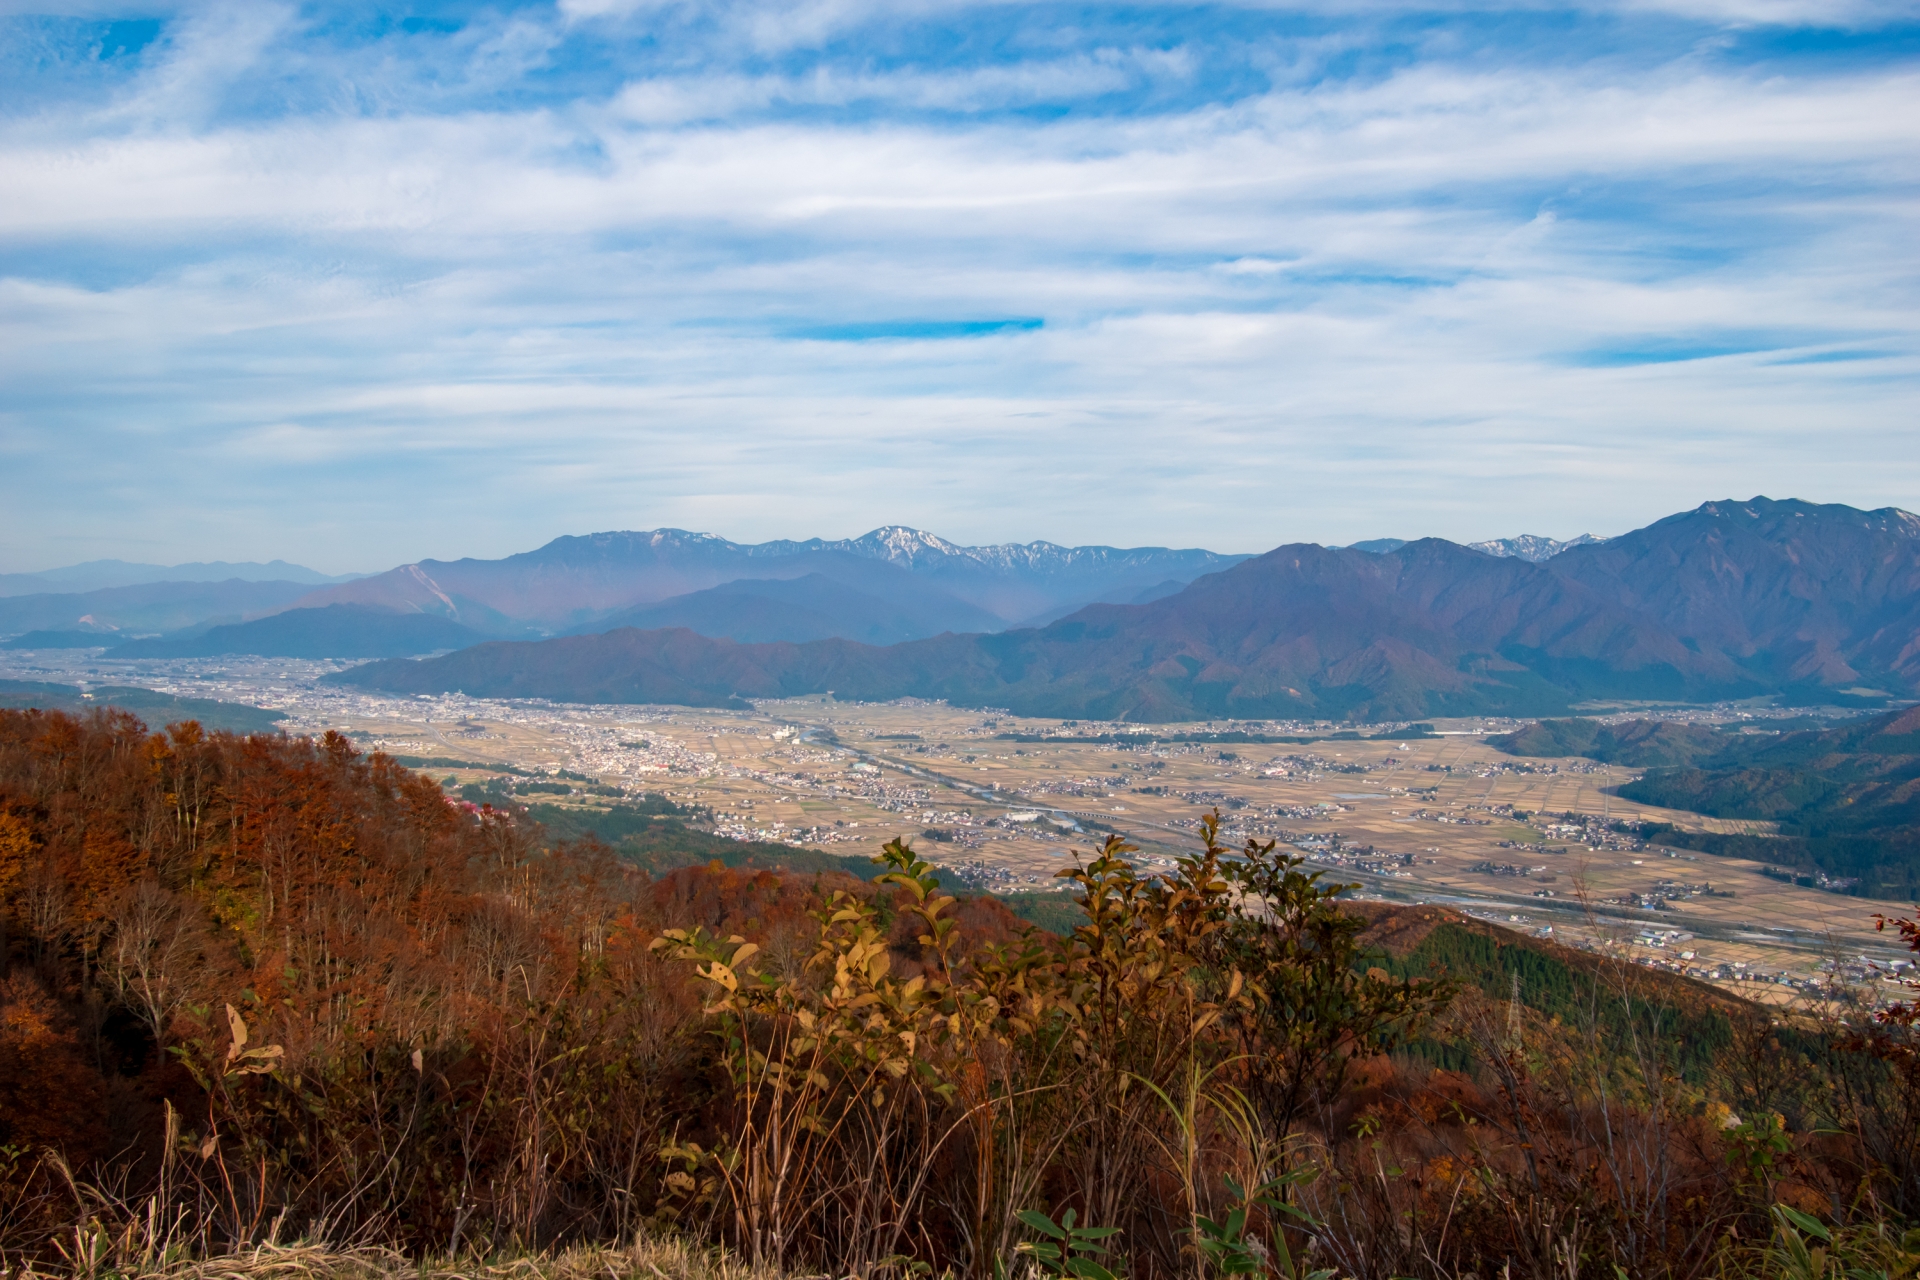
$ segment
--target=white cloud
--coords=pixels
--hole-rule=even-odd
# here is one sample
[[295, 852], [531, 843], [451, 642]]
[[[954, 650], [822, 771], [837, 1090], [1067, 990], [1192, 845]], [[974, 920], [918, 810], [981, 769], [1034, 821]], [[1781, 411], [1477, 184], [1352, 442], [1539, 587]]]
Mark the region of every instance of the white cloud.
[[158, 123], [192, 126], [205, 124], [218, 110], [223, 95], [257, 62], [276, 39], [286, 34], [295, 16], [290, 8], [272, 1], [240, 3], [228, 0], [187, 10], [170, 21], [151, 71], [140, 79], [133, 92], [119, 99], [99, 115], [97, 126], [141, 131]]
[[[1180, 42], [1094, 42], [927, 70], [900, 59], [664, 66], [601, 92], [530, 104], [232, 113], [236, 84], [310, 38], [282, 11], [197, 10], [114, 99], [1, 122], [0, 444], [21, 476], [0, 533], [25, 562], [49, 531], [84, 520], [108, 544], [173, 512], [180, 558], [289, 558], [359, 569], [424, 554], [500, 554], [583, 528], [673, 523], [743, 537], [852, 533], [894, 519], [967, 540], [1160, 541], [1251, 550], [1289, 538], [1608, 532], [1708, 498], [1764, 491], [1875, 505], [1916, 503], [1920, 457], [1902, 443], [1916, 411], [1920, 78], [1903, 62], [1780, 73], [1694, 57], [1476, 64], [1427, 59], [1375, 74], [1208, 95], [1205, 58]], [[447, 67], [466, 87], [566, 72], [563, 25], [506, 17], [450, 39]], [[727, 17], [743, 47], [791, 49], [876, 19], [874, 7], [829, 4]], [[1025, 318], [1045, 326], [972, 338], [823, 341], [837, 325]], [[695, 10], [569, 4], [565, 20], [581, 30], [695, 22]], [[1173, 105], [1094, 110], [1107, 94], [1165, 89]], [[275, 529], [274, 545], [197, 542]]]
[[642, 80], [625, 86], [613, 101], [612, 116], [644, 125], [667, 125], [716, 120], [779, 106], [845, 107], [860, 104], [939, 111], [995, 111], [1046, 103], [1066, 103], [1128, 88], [1136, 70], [1146, 69], [1155, 74], [1178, 74], [1167, 58], [1142, 53], [1112, 51], [1096, 56], [971, 69], [960, 73], [895, 72], [884, 74], [841, 74], [822, 70], [803, 76], [676, 76]]

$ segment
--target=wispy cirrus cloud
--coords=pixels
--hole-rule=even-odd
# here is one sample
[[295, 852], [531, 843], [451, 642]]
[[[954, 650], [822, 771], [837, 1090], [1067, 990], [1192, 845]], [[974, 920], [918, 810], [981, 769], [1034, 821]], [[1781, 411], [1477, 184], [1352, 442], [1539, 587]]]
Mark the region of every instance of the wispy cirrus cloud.
[[745, 537], [848, 533], [896, 519], [968, 540], [1155, 541], [1254, 550], [1286, 539], [1613, 531], [1703, 499], [1763, 491], [1872, 505], [1920, 502], [1920, 457], [1902, 443], [1916, 410], [1920, 28], [1894, 6], [1678, 0], [1658, 5], [1153, 6], [540, 4], [469, 14], [204, 5], [0, 15], [0, 67], [21, 90], [0, 112], [0, 451], [23, 479], [3, 523], [13, 569], [96, 554], [301, 559], [340, 569], [432, 554], [500, 554], [581, 529], [679, 524]]

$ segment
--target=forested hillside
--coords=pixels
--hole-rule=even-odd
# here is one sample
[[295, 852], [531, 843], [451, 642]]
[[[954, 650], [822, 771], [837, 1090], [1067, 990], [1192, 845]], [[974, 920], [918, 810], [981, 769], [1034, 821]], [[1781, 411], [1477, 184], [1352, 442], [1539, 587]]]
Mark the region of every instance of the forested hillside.
[[[1433, 909], [1359, 911], [1273, 846], [1218, 847], [1213, 827], [1165, 877], [1138, 873], [1117, 837], [1064, 869], [1080, 923], [1064, 938], [1028, 929], [994, 899], [956, 900], [904, 844], [887, 847], [875, 878], [706, 864], [649, 876], [594, 839], [560, 840], [521, 810], [473, 804], [344, 738], [233, 737], [184, 722], [152, 734], [128, 712], [0, 711], [0, 1250], [55, 1266], [86, 1242], [88, 1275], [133, 1274], [168, 1260], [294, 1238], [387, 1245], [413, 1258], [483, 1255], [664, 1232], [728, 1247], [767, 1272], [998, 1276], [1058, 1238], [1134, 1278], [1253, 1273], [1277, 1257], [1355, 1277], [1490, 1275], [1521, 1259], [1530, 1275], [1752, 1275], [1778, 1223], [1827, 1232], [1836, 1257], [1903, 1267], [1888, 1215], [1920, 1213], [1920, 1078], [1902, 1020], [1835, 1035], [1810, 1022], [1787, 1026], [1696, 984], [1521, 938]], [[638, 803], [623, 822], [681, 822]]]
[[1510, 755], [1552, 758], [1579, 756], [1603, 762], [1642, 767], [1686, 765], [1715, 755], [1728, 748], [1731, 736], [1713, 727], [1641, 718], [1613, 725], [1589, 718], [1543, 719], [1512, 733], [1488, 737], [1487, 744]]
[[710, 823], [711, 813], [651, 794], [596, 806], [565, 806], [540, 801], [547, 789], [566, 791], [566, 785], [536, 781], [509, 785], [492, 780], [461, 787], [461, 799], [537, 825], [549, 839], [565, 842], [594, 839], [611, 848], [623, 863], [659, 876], [678, 868], [716, 862], [726, 867], [751, 867], [798, 872], [832, 872], [870, 880], [881, 873], [868, 857], [844, 857], [781, 843], [734, 840], [701, 828]]
[[0, 707], [53, 709], [84, 715], [99, 707], [116, 707], [158, 722], [191, 719], [208, 728], [240, 733], [267, 731], [286, 718], [283, 713], [258, 707], [209, 699], [186, 698], [142, 688], [119, 686], [95, 686], [87, 691], [75, 686], [47, 682], [0, 680]]
[[1662, 842], [1756, 860], [1852, 883], [1843, 886], [1876, 897], [1908, 897], [1920, 892], [1920, 708], [1908, 708], [1828, 730], [1807, 730], [1776, 736], [1730, 735], [1719, 750], [1697, 757], [1693, 767], [1655, 770], [1620, 790], [1622, 795], [1641, 802], [1722, 817], [1776, 822], [1778, 835], [1761, 837], [1669, 833]]

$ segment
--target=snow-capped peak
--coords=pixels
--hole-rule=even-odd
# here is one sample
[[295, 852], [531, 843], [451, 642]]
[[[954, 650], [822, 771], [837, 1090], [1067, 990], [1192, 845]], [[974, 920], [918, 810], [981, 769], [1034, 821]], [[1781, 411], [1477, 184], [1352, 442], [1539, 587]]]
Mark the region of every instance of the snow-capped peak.
[[1570, 548], [1606, 542], [1606, 538], [1590, 534], [1583, 534], [1569, 540], [1561, 541], [1537, 535], [1521, 535], [1516, 537], [1481, 541], [1467, 544], [1470, 548], [1491, 556], [1519, 558], [1534, 563], [1543, 562]]

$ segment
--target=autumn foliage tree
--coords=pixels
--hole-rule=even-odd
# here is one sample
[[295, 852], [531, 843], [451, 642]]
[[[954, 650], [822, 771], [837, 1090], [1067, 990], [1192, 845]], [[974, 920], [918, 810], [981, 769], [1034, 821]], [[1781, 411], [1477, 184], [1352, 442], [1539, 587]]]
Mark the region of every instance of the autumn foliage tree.
[[[886, 847], [878, 881], [707, 866], [649, 878], [594, 843], [560, 844], [515, 814], [451, 802], [436, 784], [344, 739], [208, 734], [190, 722], [154, 734], [129, 715], [0, 711], [0, 1250], [54, 1257], [71, 1239], [98, 1239], [123, 1269], [172, 1251], [216, 1252], [275, 1238], [381, 1241], [423, 1257], [674, 1231], [735, 1248], [759, 1265], [865, 1275], [930, 1268], [986, 1278], [1024, 1259], [1091, 1260], [1135, 1277], [1305, 1273], [1330, 1258], [1355, 1275], [1484, 1275], [1517, 1258], [1547, 1274], [1609, 1276], [1621, 1252], [1593, 1224], [1643, 1221], [1653, 1165], [1606, 1155], [1631, 1140], [1685, 1173], [1687, 1231], [1640, 1236], [1634, 1274], [1704, 1274], [1750, 1247], [1716, 1231], [1767, 1219], [1774, 1197], [1893, 1185], [1864, 1162], [1882, 1130], [1856, 1123], [1845, 1149], [1796, 1138], [1753, 1179], [1701, 1093], [1687, 1094], [1651, 1054], [1637, 1084], [1556, 1024], [1531, 1043], [1479, 1032], [1498, 1014], [1445, 977], [1383, 968], [1332, 885], [1268, 842], [1223, 846], [1217, 815], [1171, 869], [1146, 873], [1117, 836], [1059, 873], [1081, 921], [1063, 937], [1023, 927], [994, 899], [958, 899], [904, 842]], [[1828, 1112], [1910, 1077], [1891, 1023], [1827, 1096]], [[1437, 1071], [1413, 1054], [1437, 1036], [1475, 1057], [1471, 1070]]]

